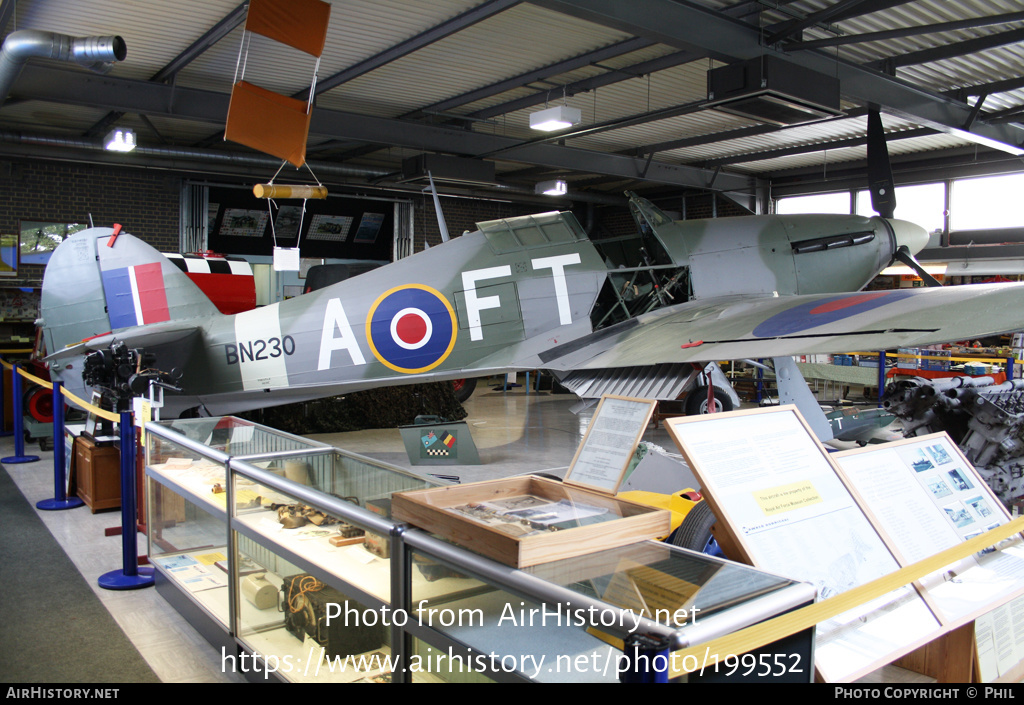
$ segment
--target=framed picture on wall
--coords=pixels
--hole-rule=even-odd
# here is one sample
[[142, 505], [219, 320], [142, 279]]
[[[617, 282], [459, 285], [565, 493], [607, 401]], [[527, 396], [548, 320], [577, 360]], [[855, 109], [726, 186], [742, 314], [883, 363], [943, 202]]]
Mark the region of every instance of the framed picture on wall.
[[18, 263], [23, 264], [46, 265], [52, 253], [60, 243], [69, 236], [74, 233], [87, 228], [87, 224], [80, 223], [53, 222], [21, 220], [20, 225], [18, 256]]
[[13, 277], [17, 275], [18, 255], [18, 244], [19, 240], [17, 234], [0, 234], [0, 277]]

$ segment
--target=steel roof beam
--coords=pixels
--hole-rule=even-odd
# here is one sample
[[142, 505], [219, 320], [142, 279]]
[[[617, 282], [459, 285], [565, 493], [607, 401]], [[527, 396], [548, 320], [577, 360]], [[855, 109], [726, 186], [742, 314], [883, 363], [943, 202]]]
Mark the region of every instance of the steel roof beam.
[[[645, 180], [697, 188], [710, 188], [714, 173], [702, 169], [658, 162], [649, 163], [644, 159], [548, 144], [525, 144], [513, 138], [414, 122], [383, 118], [318, 108], [312, 112], [310, 133], [340, 140], [349, 140], [464, 155], [501, 152], [503, 160], [639, 179], [646, 168]], [[11, 93], [23, 98], [104, 108], [149, 115], [223, 124], [230, 99], [228, 94], [178, 86], [99, 75], [62, 67], [29, 64], [25, 66]], [[752, 182], [748, 177], [732, 174], [719, 174], [714, 186], [717, 190], [746, 192]]]
[[523, 87], [532, 82], [563, 74], [601, 61], [651, 46], [654, 42], [646, 39], [634, 37], [597, 50], [585, 53], [564, 61], [559, 62], [480, 88], [459, 95], [424, 107], [402, 116], [404, 118], [416, 118], [428, 111], [443, 111], [474, 102], [517, 88]]
[[[159, 82], [172, 81], [176, 75], [190, 63], [233, 31], [245, 21], [248, 6], [248, 2], [243, 2], [218, 22], [187, 48], [151, 77], [150, 81]], [[87, 130], [83, 135], [90, 137], [105, 133], [111, 126], [123, 117], [124, 113], [115, 111], [109, 113]]]
[[782, 47], [784, 51], [790, 52], [827, 47], [849, 45], [889, 39], [900, 38], [980, 27], [1024, 20], [1024, 11], [997, 15], [992, 15], [964, 20], [953, 21], [889, 30], [862, 33], [822, 39], [793, 42]]
[[[618, 71], [612, 71], [561, 86], [567, 96], [572, 96], [636, 77], [632, 74], [649, 74], [700, 59], [703, 55], [685, 50], [623, 68]], [[470, 113], [467, 117], [484, 119], [535, 106], [545, 102], [552, 91], [540, 91], [534, 94]]]
[[[820, 25], [828, 21], [834, 23], [887, 9], [909, 3], [914, 0], [846, 0], [802, 19], [791, 19], [771, 25], [765, 28], [765, 32], [773, 35], [764, 42], [770, 45], [794, 34], [798, 31], [816, 25]], [[768, 10], [777, 8], [763, 7]]]
[[[827, 143], [819, 143], [783, 148], [763, 152], [739, 154], [698, 162], [704, 168], [712, 168], [737, 163], [746, 163], [773, 159], [780, 157], [797, 155], [836, 149], [862, 146], [868, 143], [867, 136], [832, 141]], [[886, 133], [886, 141], [890, 142], [898, 140], [933, 135], [934, 131], [927, 128], [919, 128], [900, 132]]]
[[963, 129], [970, 116], [971, 106], [917, 87], [868, 67], [858, 65], [818, 51], [806, 51], [790, 57], [762, 45], [758, 28], [715, 11], [680, 0], [633, 0], [628, 4], [613, 0], [528, 0], [539, 6], [682, 48], [703, 53], [730, 63], [774, 53], [782, 59], [821, 73], [839, 78], [842, 94], [851, 100], [880, 106], [885, 110], [936, 130], [973, 142], [1018, 155], [1024, 154], [1024, 130], [1014, 124], [998, 125], [975, 123], [970, 130]]
[[790, 20], [774, 31], [764, 40], [766, 44], [771, 45], [795, 35], [805, 29], [830, 20], [843, 12], [855, 12], [859, 6], [863, 5], [867, 0], [841, 0], [835, 4], [817, 12], [811, 13], [801, 20]]
[[484, 3], [373, 56], [317, 82], [315, 94], [319, 95], [344, 83], [427, 46], [519, 4], [522, 0], [489, 0]]
[[904, 54], [869, 63], [866, 67], [882, 70], [890, 66], [897, 68], [903, 66], [917, 65], [975, 53], [989, 49], [1020, 42], [1024, 39], [1024, 28], [1020, 28], [987, 36]]

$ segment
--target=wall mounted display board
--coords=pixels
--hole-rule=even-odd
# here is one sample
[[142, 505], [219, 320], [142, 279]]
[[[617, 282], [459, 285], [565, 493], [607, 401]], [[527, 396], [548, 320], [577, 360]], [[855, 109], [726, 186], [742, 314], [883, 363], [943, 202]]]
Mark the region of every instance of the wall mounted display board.
[[349, 197], [331, 197], [322, 200], [310, 199], [303, 204], [299, 201], [282, 201], [272, 210], [267, 208], [267, 202], [256, 198], [250, 189], [210, 186], [209, 191], [210, 208], [207, 243], [209, 249], [222, 254], [268, 256], [272, 255], [274, 243], [271, 233], [272, 216], [277, 246], [287, 248], [299, 246], [303, 258], [326, 258], [391, 261], [395, 203], [391, 201]]
[[74, 233], [87, 228], [87, 224], [81, 223], [48, 222], [21, 220], [20, 225], [18, 260], [20, 264], [28, 264], [45, 265], [49, 260], [51, 254], [62, 241]]
[[[702, 484], [704, 495], [741, 560], [791, 578], [811, 582], [819, 588], [819, 599], [829, 598], [892, 572], [934, 553], [941, 548], [905, 548], [931, 539], [920, 535], [930, 530], [908, 520], [898, 526], [908, 536], [899, 543], [870, 510], [871, 502], [846, 477], [840, 467], [817, 440], [794, 406], [671, 419], [667, 427]], [[816, 663], [820, 678], [830, 681], [853, 680], [927, 643], [963, 624], [981, 609], [982, 596], [971, 606], [943, 579], [946, 569], [915, 586], [907, 586], [817, 625]], [[969, 464], [956, 463], [959, 478], [977, 488], [983, 484]], [[963, 520], [959, 513], [949, 513], [940, 505], [931, 504], [930, 522], [940, 521], [947, 513], [952, 523]], [[969, 492], [972, 498], [964, 497], [965, 507], [986, 500], [986, 509], [993, 510], [987, 494]], [[843, 458], [855, 465], [879, 451], [872, 449]], [[983, 589], [988, 610], [1003, 600]], [[1016, 573], [1017, 549], [1012, 547], [1007, 573]], [[948, 452], [953, 448], [930, 438], [924, 445]], [[893, 508], [900, 506], [900, 491], [895, 489], [887, 500]], [[999, 588], [1008, 600], [1011, 594], [999, 579]], [[910, 460], [904, 472], [916, 472]], [[882, 494], [881, 475], [874, 477]], [[894, 460], [889, 475], [899, 470]]]
[[617, 493], [638, 445], [651, 419], [657, 404], [655, 400], [603, 395], [565, 476], [566, 483], [613, 495]]
[[0, 235], [0, 277], [13, 277], [17, 276], [17, 270], [19, 254], [19, 235], [4, 233]]

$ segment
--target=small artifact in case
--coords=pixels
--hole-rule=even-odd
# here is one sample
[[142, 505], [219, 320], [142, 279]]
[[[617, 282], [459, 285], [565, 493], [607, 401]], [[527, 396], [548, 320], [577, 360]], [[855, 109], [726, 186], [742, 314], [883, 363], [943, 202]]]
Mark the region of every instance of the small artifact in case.
[[[363, 610], [359, 603], [349, 601], [341, 592], [322, 583], [308, 573], [284, 578], [281, 589], [282, 607], [285, 614], [285, 627], [289, 633], [302, 641], [308, 636], [324, 649], [328, 657], [360, 654], [379, 648], [384, 642], [384, 626], [378, 622], [372, 626], [364, 624], [361, 618]], [[346, 619], [349, 609], [356, 611], [360, 619]], [[332, 618], [328, 622], [327, 615], [330, 604], [338, 606], [331, 608]]]
[[[390, 537], [369, 531], [367, 531], [364, 538], [363, 545], [365, 550], [381, 558], [387, 559], [390, 558]], [[391, 503], [390, 499], [385, 498], [376, 500], [369, 500], [365, 503], [367, 509], [385, 518], [390, 518], [391, 508]]]
[[241, 593], [248, 601], [258, 609], [262, 610], [275, 606], [277, 602], [277, 589], [265, 578], [265, 574], [253, 574], [245, 576], [240, 582]]

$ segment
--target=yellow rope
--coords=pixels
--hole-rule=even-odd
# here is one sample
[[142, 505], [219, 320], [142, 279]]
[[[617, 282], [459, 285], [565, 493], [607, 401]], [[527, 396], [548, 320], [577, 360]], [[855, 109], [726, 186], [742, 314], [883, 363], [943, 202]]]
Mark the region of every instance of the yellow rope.
[[848, 610], [877, 598], [980, 551], [1024, 530], [1024, 515], [1006, 524], [887, 575], [828, 599], [708, 642], [671, 653], [669, 677], [674, 678], [699, 669], [721, 663], [728, 657], [735, 657], [800, 631], [810, 628]]
[[115, 422], [119, 422], [120, 418], [118, 414], [100, 408], [82, 399], [65, 388], [61, 387], [61, 393], [68, 399], [81, 408], [101, 418]]
[[47, 389], [52, 389], [53, 385], [51, 382], [32, 375], [20, 367], [17, 372], [28, 381]]

